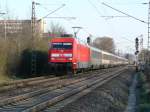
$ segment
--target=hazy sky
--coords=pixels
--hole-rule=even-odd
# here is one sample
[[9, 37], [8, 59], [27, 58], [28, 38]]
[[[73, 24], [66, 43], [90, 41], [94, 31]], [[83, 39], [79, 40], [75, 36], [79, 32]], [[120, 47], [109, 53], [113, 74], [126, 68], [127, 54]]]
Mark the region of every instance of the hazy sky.
[[[73, 33], [72, 26], [80, 26], [84, 28], [84, 29], [79, 32], [79, 37], [82, 39], [86, 39], [86, 37], [90, 34], [91, 34], [95, 37], [92, 38], [98, 37], [107, 36], [113, 37], [116, 43], [117, 49], [123, 50], [121, 51], [124, 52], [133, 52], [134, 46], [134, 38], [142, 34], [144, 35], [144, 44], [146, 47], [147, 43], [147, 24], [142, 23], [131, 18], [126, 17], [118, 18], [104, 18], [100, 16], [115, 16], [113, 15], [121, 16], [125, 16], [101, 4], [103, 2], [107, 3], [113, 7], [123, 11], [145, 21], [147, 21], [148, 8], [148, 5], [144, 5], [140, 3], [147, 2], [149, 1], [147, 0], [94, 0], [36, 0], [34, 1], [38, 2], [42, 4], [40, 6], [36, 6], [36, 15], [39, 19], [46, 15], [50, 12], [56, 9], [62, 5], [62, 4], [66, 4], [66, 6], [49, 16], [50, 17], [74, 17], [78, 18], [76, 20], [54, 19], [45, 19], [47, 26], [46, 24], [47, 30], [51, 22], [58, 23], [63, 26], [64, 26], [68, 33]], [[0, 10], [5, 12], [7, 9], [9, 12], [10, 17], [20, 19], [29, 19], [31, 15], [31, 4], [32, 0], [0, 0]]]

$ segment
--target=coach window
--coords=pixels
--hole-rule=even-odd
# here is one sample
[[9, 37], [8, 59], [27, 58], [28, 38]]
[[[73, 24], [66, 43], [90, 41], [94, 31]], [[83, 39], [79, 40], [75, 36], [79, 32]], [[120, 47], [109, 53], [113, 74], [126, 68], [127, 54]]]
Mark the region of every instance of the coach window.
[[107, 60], [107, 56], [108, 55], [104, 54], [104, 59]]

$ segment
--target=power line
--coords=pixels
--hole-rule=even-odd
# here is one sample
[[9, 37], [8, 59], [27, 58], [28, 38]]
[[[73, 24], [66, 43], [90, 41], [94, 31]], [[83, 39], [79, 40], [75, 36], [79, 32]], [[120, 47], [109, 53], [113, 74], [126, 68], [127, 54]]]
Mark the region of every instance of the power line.
[[62, 4], [60, 7], [49, 13], [45, 16], [42, 18], [45, 18], [59, 10], [65, 6], [65, 4]]
[[[148, 13], [148, 22], [146, 22], [140, 19], [126, 13], [124, 13], [124, 12], [112, 7], [109, 5], [105, 3], [101, 3], [104, 5], [118, 12], [130, 17], [136, 20], [146, 24], [148, 25], [148, 47], [147, 47], [149, 51], [150, 47], [150, 0], [149, 3], [142, 3], [145, 4], [149, 4]], [[147, 60], [145, 61], [149, 62], [149, 60], [150, 60], [148, 56], [147, 55]]]
[[114, 18], [128, 18], [128, 16], [100, 16], [102, 17], [106, 19], [106, 20]]
[[76, 17], [47, 17], [45, 18], [55, 19], [53, 18], [58, 19], [76, 19]]
[[129, 2], [125, 2], [127, 3], [123, 2], [125, 3], [121, 2], [123, 3], [115, 2], [111, 2], [111, 4], [120, 5], [141, 5], [141, 3]]
[[116, 11], [125, 15], [134, 19], [143, 23], [147, 24], [148, 23], [144, 21], [133, 16], [124, 12], [112, 7], [109, 5], [105, 3], [102, 3], [103, 5], [108, 7]]
[[[96, 11], [99, 15], [100, 17], [104, 17], [96, 6], [96, 5], [89, 0], [88, 1], [91, 5]], [[105, 20], [107, 19], [104, 19], [108, 26], [109, 25], [110, 26], [110, 24]], [[110, 30], [116, 30], [113, 28], [112, 27], [114, 27], [113, 24], [111, 28]], [[113, 15], [113, 17], [114, 17], [114, 16]], [[119, 16], [118, 15], [118, 17], [119, 17]], [[109, 28], [110, 28], [110, 27], [109, 27]]]
[[135, 42], [133, 41], [132, 41], [125, 37], [123, 37], [121, 38], [133, 44]]
[[148, 4], [149, 5], [148, 8], [149, 6], [148, 11], [148, 47], [147, 45], [149, 51], [150, 49], [150, 0]]
[[103, 17], [112, 17], [110, 18], [119, 17], [129, 17], [127, 16], [100, 16]]
[[94, 4], [89, 0], [88, 1], [93, 8], [95, 8], [96, 12], [101, 16], [102, 16], [101, 12], [99, 10], [96, 6], [95, 4]]

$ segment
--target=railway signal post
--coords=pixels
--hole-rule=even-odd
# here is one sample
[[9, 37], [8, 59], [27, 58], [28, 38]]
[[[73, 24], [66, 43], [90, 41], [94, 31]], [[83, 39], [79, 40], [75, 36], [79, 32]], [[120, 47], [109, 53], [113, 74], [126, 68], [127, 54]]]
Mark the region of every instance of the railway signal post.
[[139, 39], [137, 37], [135, 40], [135, 46], [136, 52], [135, 50], [136, 62], [136, 71], [138, 71], [138, 62], [139, 64], [138, 59], [139, 47]]

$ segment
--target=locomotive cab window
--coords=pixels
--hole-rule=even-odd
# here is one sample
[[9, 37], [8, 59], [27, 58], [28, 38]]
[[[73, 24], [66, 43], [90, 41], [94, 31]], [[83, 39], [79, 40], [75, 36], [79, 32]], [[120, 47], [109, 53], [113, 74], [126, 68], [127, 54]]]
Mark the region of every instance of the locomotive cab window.
[[72, 43], [60, 42], [58, 43], [52, 43], [52, 49], [72, 49]]

